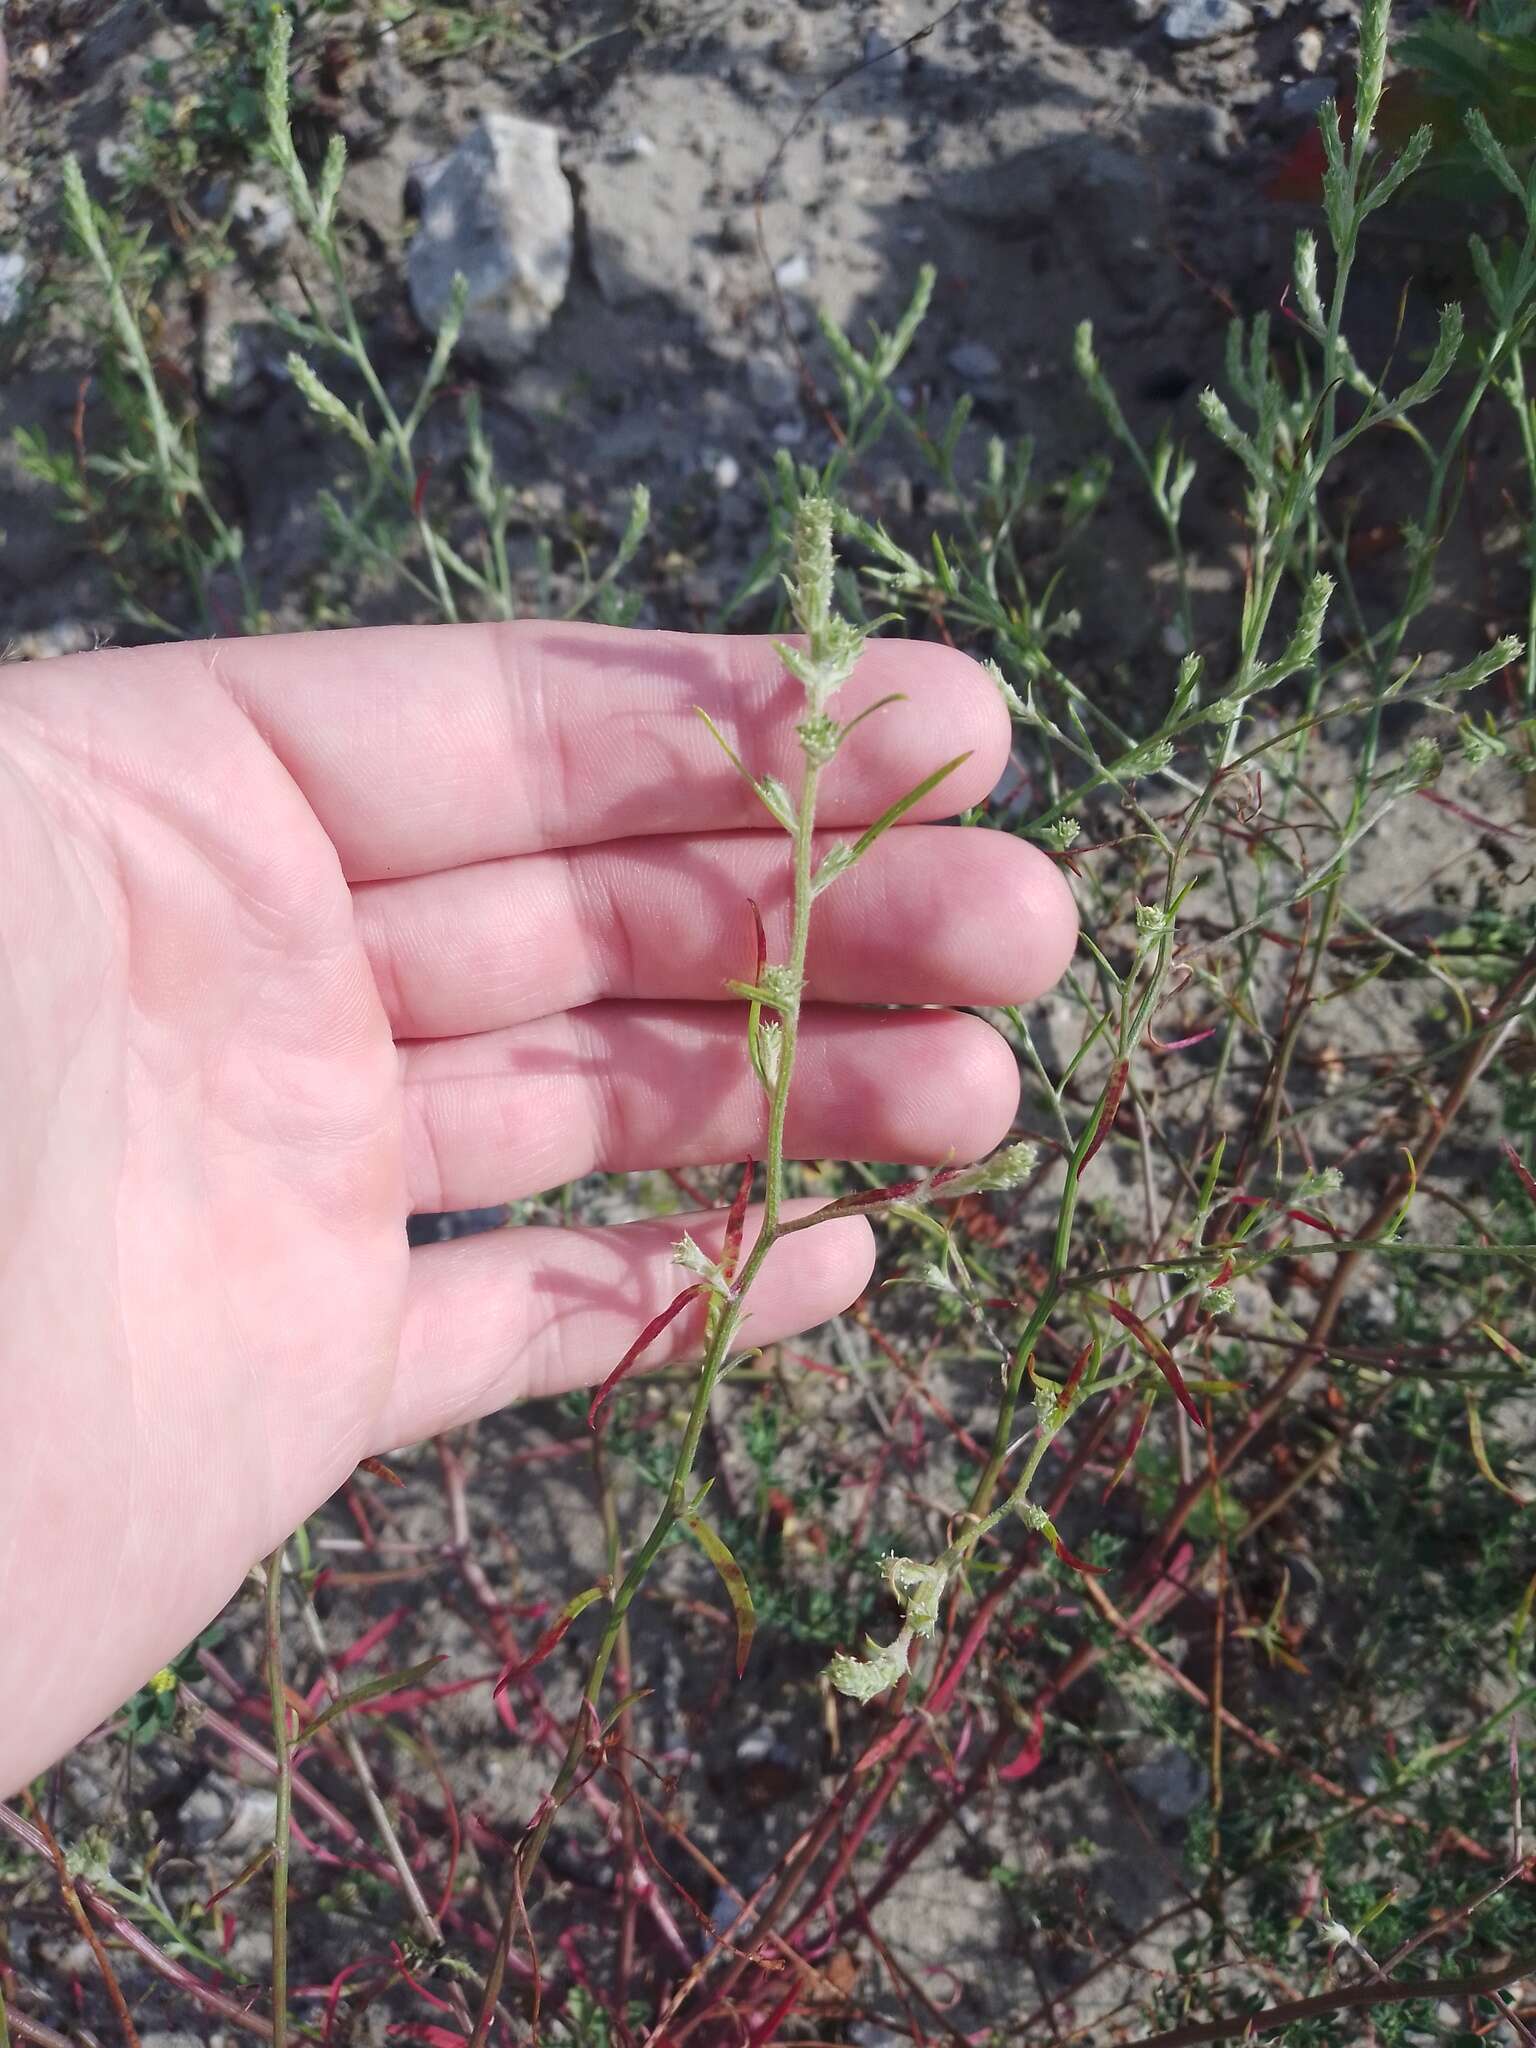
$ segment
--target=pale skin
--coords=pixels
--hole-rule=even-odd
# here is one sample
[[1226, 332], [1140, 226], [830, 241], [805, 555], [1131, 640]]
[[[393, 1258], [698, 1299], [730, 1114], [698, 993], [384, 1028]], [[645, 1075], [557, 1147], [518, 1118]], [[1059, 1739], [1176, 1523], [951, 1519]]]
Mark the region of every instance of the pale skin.
[[[750, 766], [795, 786], [795, 700], [769, 642], [532, 625], [340, 633], [93, 654], [0, 669], [0, 1029], [5, 1131], [0, 1159], [0, 1792], [18, 1788], [103, 1719], [214, 1617], [246, 1571], [342, 1484], [357, 1463], [518, 1401], [600, 1380], [680, 1283], [668, 1250], [683, 1228], [717, 1248], [723, 1218], [694, 1216], [606, 1229], [525, 1228], [408, 1251], [406, 1214], [531, 1196], [585, 1172], [727, 1164], [760, 1148], [765, 1111], [725, 979], [752, 971], [751, 898], [780, 947], [788, 916], [787, 844], [692, 711], [703, 705]], [[1009, 722], [991, 681], [963, 655], [896, 642], [871, 644], [836, 708], [844, 718], [894, 690], [906, 698], [863, 723], [825, 777], [818, 815], [830, 834], [853, 835], [947, 756], [971, 758], [817, 905], [789, 1143], [794, 1156], [925, 1163], [982, 1156], [1008, 1137], [1018, 1104], [1017, 1063], [1000, 1035], [952, 1006], [1028, 1001], [1062, 973], [1077, 935], [1070, 894], [1047, 857], [1006, 835], [934, 824], [990, 790], [1008, 757]], [[847, 1218], [776, 1244], [750, 1302], [749, 1341], [760, 1345], [823, 1322], [861, 1294], [874, 1260], [869, 1225]], [[700, 1319], [691, 1312], [657, 1342], [650, 1363], [696, 1354]]]

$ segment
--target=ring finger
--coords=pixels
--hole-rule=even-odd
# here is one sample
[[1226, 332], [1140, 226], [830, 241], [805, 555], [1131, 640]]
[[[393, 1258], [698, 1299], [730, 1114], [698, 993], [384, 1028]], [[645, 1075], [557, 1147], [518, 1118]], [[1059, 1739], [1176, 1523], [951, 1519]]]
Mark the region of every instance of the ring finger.
[[[745, 1056], [745, 1012], [739, 1004], [666, 1004], [608, 1002], [493, 1033], [401, 1047], [406, 1169], [411, 1207], [418, 1212], [480, 1205], [531, 1195], [596, 1170], [620, 1172], [723, 1163], [762, 1153], [767, 1104]], [[790, 1155], [927, 1163], [978, 1158], [1005, 1138], [1017, 1107], [1019, 1084], [1015, 1058], [1003, 1039], [980, 1019], [947, 1011], [859, 1011], [812, 1004], [804, 1009], [787, 1135]]]

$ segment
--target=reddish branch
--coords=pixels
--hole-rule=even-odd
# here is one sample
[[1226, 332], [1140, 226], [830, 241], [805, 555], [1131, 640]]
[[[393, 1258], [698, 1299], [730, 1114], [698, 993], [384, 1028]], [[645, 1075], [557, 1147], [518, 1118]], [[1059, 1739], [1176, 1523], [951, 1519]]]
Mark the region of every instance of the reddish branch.
[[[231, 2024], [262, 2039], [272, 2040], [272, 2027], [266, 2019], [201, 1980], [158, 1948], [141, 1930], [117, 1910], [83, 1878], [74, 1878], [70, 1881], [81, 1905], [115, 1937], [131, 1950], [155, 1973]], [[43, 1860], [53, 1860], [43, 1831], [0, 1803], [0, 1829]]]
[[1282, 2028], [1346, 2010], [1368, 2010], [1382, 2005], [1470, 1997], [1489, 1996], [1536, 1974], [1536, 1953], [1480, 1973], [1463, 1977], [1399, 1982], [1372, 1980], [1218, 2021], [1194, 2023], [1142, 2039], [1134, 2048], [1191, 2048], [1232, 2039], [1252, 2040]]

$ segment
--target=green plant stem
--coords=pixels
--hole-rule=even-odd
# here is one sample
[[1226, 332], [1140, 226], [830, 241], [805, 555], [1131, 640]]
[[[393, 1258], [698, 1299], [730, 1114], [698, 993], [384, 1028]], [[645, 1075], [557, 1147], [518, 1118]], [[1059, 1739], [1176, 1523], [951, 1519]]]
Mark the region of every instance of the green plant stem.
[[235, 574], [247, 626], [254, 622], [258, 608], [243, 565], [241, 540], [224, 520], [207, 493], [195, 463], [188, 460], [181, 438], [167, 411], [139, 321], [130, 305], [118, 267], [106, 245], [97, 212], [87, 193], [78, 160], [71, 155], [64, 164], [65, 203], [72, 228], [96, 273], [107, 301], [110, 324], [142, 396], [154, 451], [154, 470], [176, 529], [176, 551], [204, 628], [211, 632], [215, 625], [207, 595], [207, 564], [186, 527], [182, 511], [187, 498], [195, 502], [214, 535], [218, 560], [228, 563]]
[[[345, 353], [353, 361], [380, 413], [399, 468], [400, 485], [408, 500], [414, 496], [416, 477], [410, 434], [401, 420], [374, 367], [352, 303], [339, 250], [333, 235], [327, 230], [319, 244], [341, 314], [346, 343]], [[447, 577], [437, 536], [423, 509], [413, 509], [413, 520], [427, 560], [437, 601], [447, 622], [457, 622], [458, 612]]]
[[985, 1528], [994, 1525], [988, 1519], [996, 1489], [1012, 1443], [1014, 1420], [1030, 1362], [1059, 1296], [1069, 1260], [1082, 1168], [1110, 1108], [1107, 1085], [1092, 1116], [1067, 1161], [1065, 1182], [1058, 1208], [1056, 1228], [1046, 1281], [1015, 1352], [1002, 1393], [989, 1456], [969, 1499], [966, 1513]]
[[1531, 502], [1526, 520], [1527, 602], [1526, 659], [1523, 693], [1525, 714], [1529, 717], [1536, 709], [1536, 401], [1528, 397], [1522, 352], [1517, 348], [1513, 353], [1504, 392], [1516, 415]]
[[[775, 1241], [783, 1202], [784, 1136], [795, 1060], [800, 999], [798, 993], [781, 1013], [781, 1054], [769, 1108], [762, 1229], [735, 1285], [733, 1302], [712, 1313], [712, 1330], [665, 1500], [615, 1593], [593, 1657], [568, 1744], [553, 1786], [518, 1848], [518, 1894], [526, 1891], [556, 1813], [571, 1791], [589, 1745], [604, 1681], [629, 1609], [660, 1550], [687, 1509], [691, 1477], [714, 1390], [726, 1365], [740, 1309]], [[792, 985], [797, 991], [804, 977], [813, 893], [811, 885], [816, 799], [821, 770], [818, 763], [807, 761], [794, 835], [792, 924], [788, 963]], [[502, 1954], [515, 1928], [515, 1899], [509, 1902], [502, 1929]]]
[[292, 1765], [283, 1669], [281, 1604], [284, 1546], [280, 1545], [266, 1561], [265, 1604], [265, 1637], [276, 1762], [276, 1800], [273, 1832], [271, 2003], [274, 2048], [286, 2048], [288, 2019], [287, 2000], [288, 1952], [287, 1923], [291, 1829]]

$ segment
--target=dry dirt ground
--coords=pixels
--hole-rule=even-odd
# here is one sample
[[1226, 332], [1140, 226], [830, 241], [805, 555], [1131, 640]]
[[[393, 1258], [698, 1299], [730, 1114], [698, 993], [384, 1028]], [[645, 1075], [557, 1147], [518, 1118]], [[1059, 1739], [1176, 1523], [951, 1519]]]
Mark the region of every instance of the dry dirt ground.
[[[1264, 195], [1264, 184], [1350, 61], [1352, 0], [1259, 1], [1248, 33], [1182, 49], [1131, 0], [967, 0], [942, 12], [917, 0], [819, 6], [574, 0], [520, 17], [576, 54], [557, 65], [511, 46], [410, 68], [396, 38], [362, 50], [339, 83], [335, 117], [353, 147], [345, 199], [357, 289], [382, 368], [403, 375], [426, 355], [403, 282], [414, 171], [458, 142], [479, 112], [507, 108], [554, 124], [578, 199], [580, 259], [563, 307], [528, 364], [484, 385], [490, 428], [504, 474], [525, 492], [529, 522], [601, 532], [639, 477], [657, 501], [649, 606], [663, 623], [707, 622], [734, 588], [762, 532], [757, 473], [780, 447], [814, 460], [826, 450], [827, 367], [812, 330], [818, 306], [858, 334], [869, 317], [891, 321], [925, 261], [939, 269], [935, 303], [906, 375], [940, 405], [969, 390], [982, 426], [1035, 438], [1045, 474], [1063, 472], [1103, 437], [1071, 374], [1071, 330], [1089, 317], [1135, 423], [1194, 429], [1193, 396], [1216, 372], [1227, 318], [1278, 304], [1298, 210]], [[26, 1], [9, 9], [12, 78], [0, 202], [0, 248], [14, 267], [5, 418], [69, 445], [82, 380], [93, 371], [56, 225], [58, 158], [73, 147], [100, 191], [119, 164], [152, 65], [168, 66], [167, 100], [187, 89], [204, 0]], [[236, 262], [167, 300], [159, 348], [198, 389], [208, 460], [246, 531], [255, 583], [280, 624], [299, 618], [330, 545], [314, 499], [346, 459], [307, 414], [281, 369], [287, 344], [263, 314], [273, 301], [300, 308], [298, 258], [275, 200], [236, 240]], [[0, 455], [0, 629], [55, 645], [98, 632], [111, 613], [80, 530], [59, 526], [8, 445]], [[1128, 494], [1096, 523], [1093, 544], [1108, 573], [1086, 621], [1085, 656], [1128, 662], [1157, 643], [1161, 608], [1136, 596], [1159, 552], [1150, 524]], [[1197, 497], [1189, 517], [1201, 591], [1218, 602], [1234, 578], [1220, 510]], [[862, 480], [870, 511], [901, 523], [913, 486], [895, 457]], [[1387, 304], [1422, 252], [1393, 246], [1378, 288]], [[188, 206], [217, 212], [229, 182], [192, 180]], [[86, 444], [99, 416], [86, 389]]]

